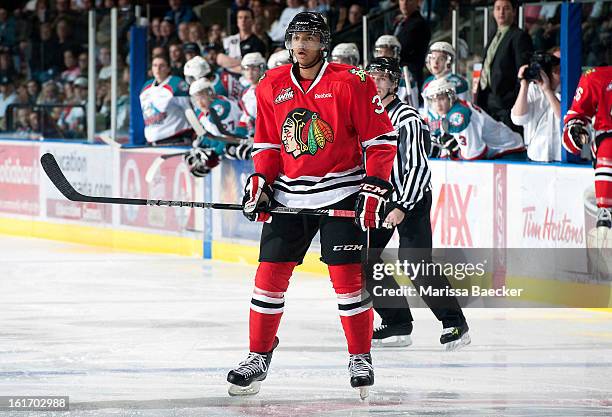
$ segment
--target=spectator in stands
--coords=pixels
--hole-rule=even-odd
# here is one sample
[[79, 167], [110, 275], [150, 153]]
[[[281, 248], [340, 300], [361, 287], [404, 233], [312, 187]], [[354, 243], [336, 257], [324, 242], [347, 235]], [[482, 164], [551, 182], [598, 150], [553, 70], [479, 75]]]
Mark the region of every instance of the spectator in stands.
[[407, 66], [414, 78], [417, 86], [422, 86], [423, 82], [423, 71], [425, 63], [425, 59], [431, 37], [431, 32], [429, 26], [420, 13], [418, 9], [418, 0], [399, 0], [399, 7], [401, 14], [398, 16], [394, 31], [394, 34], [401, 44], [400, 61], [400, 66]]
[[253, 25], [253, 33], [264, 43], [266, 51], [270, 52], [271, 50], [272, 41], [267, 32], [268, 28], [266, 16], [259, 16], [255, 17]]
[[12, 57], [8, 51], [4, 50], [5, 51], [0, 51], [0, 77], [7, 77], [10, 79], [15, 79], [17, 76], [17, 72], [14, 67]]
[[348, 15], [347, 22], [344, 28], [347, 28], [353, 26], [361, 25], [363, 16], [363, 8], [359, 3], [354, 3], [349, 7], [348, 11]]
[[78, 56], [78, 64], [80, 71], [81, 75], [87, 76], [88, 72], [88, 63], [89, 65], [88, 57], [88, 53], [86, 52], [81, 52]]
[[72, 104], [72, 107], [66, 107], [61, 111], [57, 125], [60, 130], [66, 138], [84, 138], [85, 134], [86, 112], [84, 106], [87, 102], [87, 88], [88, 84], [87, 79], [83, 77], [78, 77], [73, 84], [73, 97], [71, 101], [65, 104]]
[[186, 22], [182, 22], [178, 25], [177, 29], [177, 33], [178, 39], [180, 43], [185, 43], [189, 42], [189, 27], [190, 23]]
[[14, 87], [11, 79], [6, 76], [2, 76], [0, 79], [0, 130], [6, 130], [5, 118], [6, 110], [8, 106], [16, 101], [17, 97], [14, 91]]
[[80, 46], [74, 42], [72, 35], [72, 31], [67, 21], [62, 19], [58, 21], [56, 28], [57, 39], [58, 41], [58, 45], [60, 49], [60, 53], [64, 53], [62, 52], [69, 49], [72, 50], [77, 50]]
[[58, 44], [52, 37], [52, 28], [50, 23], [42, 23], [40, 26], [40, 40], [33, 43], [30, 67], [33, 77], [37, 79], [41, 79], [45, 76], [43, 73], [50, 69], [55, 70], [59, 69], [62, 65], [62, 58], [58, 51], [60, 50]]
[[34, 104], [36, 103], [41, 90], [40, 85], [36, 80], [32, 79], [33, 80], [28, 80], [26, 84], [27, 93], [29, 97], [29, 103]]
[[81, 70], [79, 66], [73, 50], [68, 49], [63, 52], [64, 60], [64, 67], [66, 68], [61, 74], [61, 82], [72, 82], [81, 75]]
[[177, 42], [170, 44], [169, 49], [170, 64], [171, 70], [172, 75], [176, 75], [177, 76], [182, 77], [183, 71], [183, 67], [185, 63], [185, 59], [182, 46], [180, 43]]
[[240, 66], [242, 57], [248, 53], [259, 52], [262, 56], [266, 56], [266, 47], [263, 41], [256, 36], [253, 32], [253, 12], [247, 8], [237, 9], [237, 25], [239, 33], [226, 37], [223, 41], [225, 53], [218, 56], [217, 61], [218, 65], [228, 69], [232, 69], [236, 72], [240, 72]]
[[159, 17], [155, 17], [151, 19], [149, 37], [149, 41], [151, 45], [159, 45], [161, 42], [161, 30], [160, 28], [161, 24], [161, 20]]
[[171, 10], [167, 12], [164, 18], [168, 18], [177, 26], [182, 22], [191, 22], [196, 20], [196, 17], [191, 7], [182, 4], [182, 0], [169, 0], [168, 2]]
[[172, 43], [178, 41], [174, 28], [174, 24], [171, 18], [165, 17], [160, 24], [160, 37], [159, 42], [154, 46], [161, 46], [166, 48]]
[[39, 95], [35, 104], [44, 105], [56, 104], [60, 103], [60, 99], [59, 94], [58, 87], [55, 81], [49, 80], [44, 83], [42, 87], [41, 93]]
[[520, 90], [511, 112], [511, 116], [513, 123], [524, 128], [524, 140], [527, 147], [527, 154], [530, 160], [542, 162], [561, 161], [561, 142], [560, 119], [561, 115], [560, 102], [560, 54], [558, 50], [552, 53], [542, 54], [536, 54], [535, 57], [541, 57], [541, 63], [542, 69], [536, 74], [531, 74], [530, 65], [522, 65], [517, 75], [520, 82]]
[[494, 0], [494, 17], [497, 24], [497, 32], [487, 46], [479, 82], [479, 86], [477, 94], [477, 104], [496, 120], [501, 121], [517, 132], [521, 132], [520, 128], [512, 123], [510, 115], [510, 110], [514, 103], [518, 94], [519, 87], [516, 77], [520, 67], [528, 63], [533, 50], [531, 38], [514, 24], [517, 6], [515, 0]]
[[168, 54], [168, 50], [167, 52], [166, 48], [159, 46], [152, 48], [151, 54], [152, 58], [162, 55], [166, 55]]
[[203, 50], [206, 43], [206, 38], [204, 29], [201, 23], [197, 22], [193, 22], [189, 24], [188, 33], [188, 38], [190, 43], [195, 43], [199, 48], [199, 55]]
[[30, 97], [28, 94], [27, 90], [26, 85], [22, 83], [23, 84], [18, 84], [16, 91], [17, 98], [15, 102], [17, 104], [34, 104], [31, 100], [30, 102]]
[[184, 111], [191, 107], [188, 91], [188, 85], [182, 78], [171, 75], [170, 60], [165, 54], [153, 57], [151, 66], [153, 75], [153, 79], [148, 80], [143, 87], [139, 97], [145, 126], [144, 133], [147, 141], [151, 146], [164, 145], [191, 145], [193, 138], [193, 131], [185, 118]]
[[10, 48], [14, 46], [17, 40], [17, 37], [15, 19], [9, 15], [7, 9], [3, 7], [0, 7], [0, 45], [5, 47]]
[[31, 131], [29, 123], [30, 111], [28, 108], [18, 108], [16, 113], [17, 113], [14, 124], [13, 129], [17, 132], [24, 133], [28, 133]]
[[223, 37], [222, 29], [221, 25], [217, 24], [214, 24], [210, 26], [208, 33], [208, 45], [217, 45], [222, 48], [222, 35]]
[[184, 44], [183, 45], [184, 62], [188, 61], [195, 56], [201, 55], [201, 50], [198, 44], [189, 42]]
[[98, 58], [100, 69], [98, 73], [98, 78], [103, 80], [111, 78], [112, 67], [111, 69], [111, 52], [109, 47], [102, 47], [99, 51]]
[[270, 29], [268, 33], [273, 42], [280, 44], [284, 43], [285, 33], [287, 28], [292, 19], [299, 13], [305, 10], [301, 0], [287, 0], [287, 6], [281, 13], [279, 19], [273, 22]]

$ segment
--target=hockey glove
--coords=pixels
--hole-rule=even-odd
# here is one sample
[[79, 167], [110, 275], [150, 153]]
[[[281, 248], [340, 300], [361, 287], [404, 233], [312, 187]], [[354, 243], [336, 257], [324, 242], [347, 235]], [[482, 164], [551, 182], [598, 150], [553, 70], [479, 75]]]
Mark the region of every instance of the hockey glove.
[[588, 128], [586, 124], [583, 120], [579, 119], [571, 119], [567, 124], [565, 128], [564, 142], [566, 142], [564, 145], [568, 151], [575, 154], [579, 154], [581, 149], [583, 145], [590, 142], [590, 134]]
[[391, 192], [392, 188], [391, 184], [377, 177], [368, 176], [364, 178], [361, 188], [357, 197], [355, 208], [355, 223], [364, 231], [370, 228], [381, 228], [385, 219], [385, 205]]
[[456, 158], [458, 155], [460, 150], [458, 141], [456, 139], [453, 135], [446, 133], [439, 139], [443, 147], [447, 152], [450, 158]]
[[185, 162], [189, 168], [191, 173], [196, 177], [203, 177], [210, 172], [210, 170], [219, 164], [219, 157], [212, 149], [193, 148], [184, 156]]
[[262, 174], [256, 173], [248, 177], [244, 191], [244, 196], [242, 201], [243, 209], [243, 213], [247, 219], [251, 221], [266, 222], [271, 218], [271, 214], [267, 210], [269, 209], [273, 193], [269, 185], [266, 184], [265, 178]]
[[229, 144], [231, 145], [226, 145], [225, 150], [225, 155], [224, 153], [225, 158], [232, 160], [247, 160], [251, 158], [252, 145], [248, 143], [242, 143], [237, 145]]

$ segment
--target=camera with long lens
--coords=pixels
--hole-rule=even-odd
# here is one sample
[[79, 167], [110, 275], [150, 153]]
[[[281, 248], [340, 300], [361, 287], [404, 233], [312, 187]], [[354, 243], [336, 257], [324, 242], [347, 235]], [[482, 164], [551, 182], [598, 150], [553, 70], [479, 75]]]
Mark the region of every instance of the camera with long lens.
[[552, 69], [555, 65], [559, 65], [560, 61], [557, 57], [545, 52], [539, 51], [534, 53], [530, 61], [528, 68], [524, 71], [523, 76], [525, 80], [532, 81], [541, 81], [541, 76], [540, 72], [542, 71], [548, 75], [550, 75]]

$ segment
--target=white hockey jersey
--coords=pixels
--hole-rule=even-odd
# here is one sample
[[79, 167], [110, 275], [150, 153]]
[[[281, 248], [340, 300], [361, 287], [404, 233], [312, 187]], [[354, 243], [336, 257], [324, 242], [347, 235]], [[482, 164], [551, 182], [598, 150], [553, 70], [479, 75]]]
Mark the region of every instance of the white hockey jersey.
[[243, 93], [242, 97], [239, 103], [240, 107], [242, 110], [241, 124], [244, 126], [247, 131], [248, 136], [253, 136], [255, 128], [255, 122], [257, 114], [256, 89], [256, 85], [250, 85]]
[[140, 101], [145, 127], [144, 131], [146, 140], [150, 143], [171, 137], [191, 129], [189, 124], [184, 115], [184, 111], [191, 106], [188, 91], [188, 84], [180, 77], [172, 75], [158, 85], [153, 78], [146, 82], [140, 94]]
[[458, 100], [451, 108], [445, 118], [429, 112], [428, 122], [433, 136], [442, 136], [445, 132], [452, 135], [458, 142], [460, 149], [459, 155], [462, 160], [492, 159], [500, 157], [506, 154], [520, 152], [525, 149], [521, 136], [502, 123], [495, 120], [481, 109], [467, 102]]
[[[229, 134], [237, 136], [246, 136], [246, 130], [241, 126], [240, 121], [242, 116], [242, 112], [236, 102], [221, 96], [217, 96], [210, 106], [210, 110], [206, 114], [197, 108], [196, 113], [200, 122], [204, 128], [210, 135], [217, 136], [221, 136]], [[209, 138], [205, 136], [201, 141], [199, 145], [201, 147], [214, 149], [217, 154], [221, 155], [227, 143]]]
[[229, 72], [225, 70], [221, 70], [220, 72], [216, 73], [211, 81], [216, 94], [222, 96], [224, 96], [236, 101], [240, 100], [242, 93], [245, 88], [240, 81], [240, 77]]

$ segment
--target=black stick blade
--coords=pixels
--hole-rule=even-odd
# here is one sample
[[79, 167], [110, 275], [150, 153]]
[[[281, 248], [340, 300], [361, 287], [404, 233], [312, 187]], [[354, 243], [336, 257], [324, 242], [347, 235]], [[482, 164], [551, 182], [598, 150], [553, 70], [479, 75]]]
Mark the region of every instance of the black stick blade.
[[78, 201], [85, 202], [89, 201], [87, 197], [77, 192], [72, 185], [71, 185], [62, 172], [54, 156], [50, 153], [45, 153], [41, 158], [41, 164], [45, 172], [51, 181], [60, 192], [68, 199], [72, 201]]

